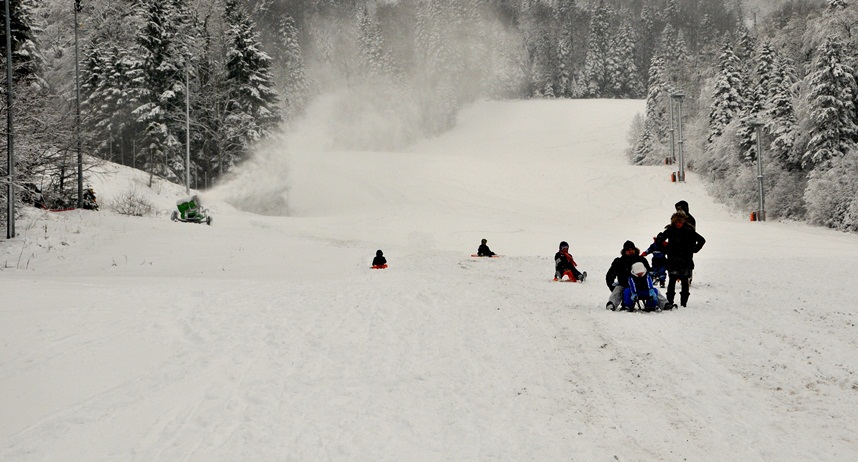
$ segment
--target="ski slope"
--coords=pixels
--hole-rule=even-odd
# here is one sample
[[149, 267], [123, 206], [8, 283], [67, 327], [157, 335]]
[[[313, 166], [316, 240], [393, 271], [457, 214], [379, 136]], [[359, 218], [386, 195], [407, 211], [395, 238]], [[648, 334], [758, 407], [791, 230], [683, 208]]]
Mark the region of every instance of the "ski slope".
[[[684, 184], [670, 183], [668, 167], [629, 166], [624, 156], [627, 128], [643, 101], [482, 102], [463, 110], [454, 130], [397, 152], [334, 151], [325, 146], [325, 114], [314, 113], [297, 131], [263, 153], [236, 181], [201, 196], [214, 218], [213, 226], [173, 223], [166, 218], [185, 189], [158, 181], [150, 188], [144, 174], [110, 165], [91, 180], [105, 210], [50, 213], [31, 209], [18, 222], [18, 238], [0, 243], [0, 460], [7, 461], [696, 461], [858, 461], [858, 306], [849, 293], [857, 280], [858, 236], [792, 223], [756, 223], [713, 202], [692, 171]], [[628, 238], [644, 249], [664, 226], [679, 199], [686, 199], [707, 243], [699, 254], [688, 308], [642, 315], [604, 310], [609, 293], [603, 275]], [[562, 239], [590, 279], [584, 284], [553, 284], [553, 255]], [[161, 212], [152, 218], [113, 214], [107, 206], [130, 191], [148, 198]], [[255, 215], [229, 204], [268, 203], [281, 191], [287, 191], [290, 216]], [[501, 259], [470, 259], [483, 237]], [[390, 265], [385, 271], [368, 269], [376, 250], [382, 249]]]

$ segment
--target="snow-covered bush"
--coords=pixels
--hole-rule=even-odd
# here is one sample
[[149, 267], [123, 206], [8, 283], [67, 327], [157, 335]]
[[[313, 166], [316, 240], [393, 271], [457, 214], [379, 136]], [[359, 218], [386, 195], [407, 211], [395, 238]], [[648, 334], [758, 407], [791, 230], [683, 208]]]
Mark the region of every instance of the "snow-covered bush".
[[808, 219], [811, 223], [848, 231], [858, 231], [858, 182], [854, 181], [854, 175], [858, 168], [858, 152], [853, 150], [832, 161], [831, 168], [823, 170], [819, 169], [812, 171], [804, 196], [807, 203]]
[[137, 192], [136, 188], [132, 188], [122, 195], [118, 196], [118, 198], [108, 204], [108, 208], [122, 215], [137, 216], [146, 216], [155, 215], [156, 209], [153, 204], [149, 201], [141, 194]]

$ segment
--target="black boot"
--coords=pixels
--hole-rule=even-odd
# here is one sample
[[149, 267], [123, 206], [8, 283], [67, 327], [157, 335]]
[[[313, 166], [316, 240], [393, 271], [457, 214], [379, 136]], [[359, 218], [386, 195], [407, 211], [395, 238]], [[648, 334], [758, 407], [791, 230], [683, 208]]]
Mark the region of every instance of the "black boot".
[[685, 308], [689, 297], [689, 293], [681, 293], [681, 306]]

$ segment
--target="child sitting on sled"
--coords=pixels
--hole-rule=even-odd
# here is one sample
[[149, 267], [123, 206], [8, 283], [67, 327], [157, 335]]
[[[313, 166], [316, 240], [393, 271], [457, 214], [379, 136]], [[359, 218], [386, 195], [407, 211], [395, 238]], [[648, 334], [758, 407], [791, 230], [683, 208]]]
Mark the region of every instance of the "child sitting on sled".
[[569, 246], [567, 242], [562, 241], [559, 246], [559, 250], [555, 255], [555, 274], [554, 281], [561, 281], [565, 275], [570, 282], [584, 282], [587, 276], [587, 272], [580, 272], [577, 268], [577, 264], [569, 253]]
[[377, 250], [376, 255], [372, 262], [372, 269], [382, 269], [387, 268], [387, 263], [386, 259], [383, 255], [382, 250]]
[[482, 257], [491, 257], [496, 255], [495, 253], [491, 251], [487, 245], [487, 239], [482, 239], [481, 244], [478, 248], [477, 256]]

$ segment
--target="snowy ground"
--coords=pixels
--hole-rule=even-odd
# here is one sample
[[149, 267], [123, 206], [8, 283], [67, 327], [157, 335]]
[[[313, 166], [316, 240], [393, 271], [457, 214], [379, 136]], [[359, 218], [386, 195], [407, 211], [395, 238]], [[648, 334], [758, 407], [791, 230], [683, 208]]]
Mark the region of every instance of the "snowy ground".
[[[231, 187], [203, 195], [214, 216], [213, 226], [173, 223], [166, 217], [184, 188], [158, 182], [153, 189], [126, 168], [91, 179], [103, 206], [133, 189], [162, 211], [156, 217], [125, 217], [106, 210], [53, 213], [31, 210], [18, 223], [18, 238], [0, 243], [0, 461], [428, 461], [451, 460], [557, 461], [858, 461], [858, 305], [850, 293], [858, 278], [858, 237], [793, 223], [755, 223], [712, 202], [692, 172], [686, 184], [669, 183], [669, 167], [630, 167], [623, 156], [630, 119], [644, 107], [640, 101], [534, 101], [478, 104], [462, 112], [455, 130], [401, 152], [334, 152], [291, 149], [267, 169], [274, 179], [288, 170], [291, 217], [252, 215], [224, 203]], [[689, 307], [672, 312], [641, 314], [608, 312], [604, 273], [627, 238], [644, 248], [666, 223], [678, 199], [687, 200], [708, 243], [699, 254]], [[552, 283], [554, 253], [560, 240], [567, 240], [579, 265], [591, 275], [586, 284]], [[471, 259], [482, 237], [503, 259]], [[368, 269], [376, 249], [383, 249], [391, 267], [381, 271]]]

